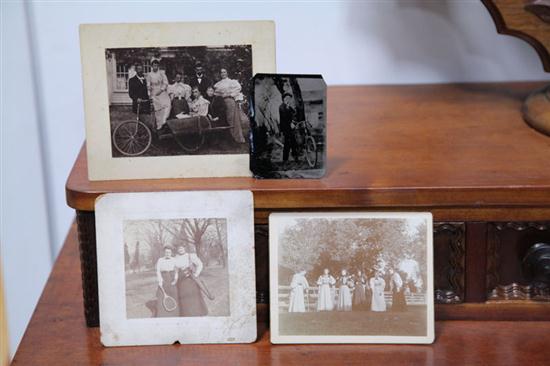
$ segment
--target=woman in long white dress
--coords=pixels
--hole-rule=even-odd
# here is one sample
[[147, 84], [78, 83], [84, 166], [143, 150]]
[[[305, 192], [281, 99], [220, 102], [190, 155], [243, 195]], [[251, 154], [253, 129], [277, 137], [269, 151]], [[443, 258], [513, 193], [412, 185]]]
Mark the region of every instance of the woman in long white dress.
[[352, 300], [351, 289], [353, 281], [351, 277], [347, 274], [347, 270], [343, 269], [341, 273], [341, 277], [338, 280], [339, 292], [338, 296], [337, 309], [339, 311], [352, 311]]
[[220, 71], [221, 80], [214, 85], [215, 95], [223, 97], [226, 105], [227, 121], [230, 126], [232, 126], [231, 133], [234, 140], [238, 143], [244, 143], [245, 141], [243, 134], [242, 127], [241, 112], [239, 107], [236, 102], [236, 99], [242, 99], [241, 86], [237, 80], [231, 79], [228, 77], [228, 73], [226, 69], [222, 68]]
[[306, 271], [301, 271], [293, 275], [290, 286], [291, 287], [288, 312], [305, 312], [306, 310], [304, 298], [305, 292], [309, 287], [309, 285], [305, 277]]
[[317, 283], [319, 287], [318, 294], [317, 311], [329, 311], [333, 310], [334, 306], [333, 299], [333, 294], [331, 290], [331, 286], [334, 286], [336, 282], [335, 278], [330, 274], [328, 269], [324, 269], [324, 273], [318, 278]]
[[169, 84], [165, 73], [159, 69], [159, 64], [158, 60], [153, 60], [152, 65], [152, 70], [148, 73], [146, 77], [149, 94], [152, 100], [155, 112], [156, 128], [158, 132], [165, 124], [170, 114], [171, 108], [171, 101], [167, 91]]
[[164, 299], [164, 294], [171, 297], [175, 300], [177, 300], [178, 296], [176, 284], [177, 279], [175, 262], [173, 255], [173, 251], [171, 247], [165, 245], [164, 250], [164, 256], [159, 258], [156, 264], [156, 271], [158, 286], [156, 295], [157, 299], [156, 306], [156, 314], [153, 316], [160, 317], [175, 317], [179, 316], [179, 310], [177, 306], [171, 310], [166, 309], [163, 301]]
[[372, 292], [371, 311], [381, 312], [386, 311], [386, 305], [384, 297], [385, 281], [381, 276], [381, 272], [376, 272], [375, 277], [371, 278], [369, 282]]

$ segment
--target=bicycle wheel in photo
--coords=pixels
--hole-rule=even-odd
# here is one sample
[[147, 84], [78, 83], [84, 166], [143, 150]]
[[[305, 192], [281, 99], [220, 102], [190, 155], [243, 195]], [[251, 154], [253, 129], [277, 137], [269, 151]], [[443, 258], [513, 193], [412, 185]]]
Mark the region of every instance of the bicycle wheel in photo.
[[317, 162], [317, 148], [315, 140], [312, 136], [306, 136], [305, 143], [305, 152], [306, 160], [310, 168], [312, 168], [316, 166]]
[[134, 120], [129, 120], [121, 123], [117, 126], [113, 132], [112, 138], [114, 147], [122, 154], [126, 156], [138, 156], [144, 153], [150, 147], [152, 140], [152, 136], [151, 131], [143, 122]]

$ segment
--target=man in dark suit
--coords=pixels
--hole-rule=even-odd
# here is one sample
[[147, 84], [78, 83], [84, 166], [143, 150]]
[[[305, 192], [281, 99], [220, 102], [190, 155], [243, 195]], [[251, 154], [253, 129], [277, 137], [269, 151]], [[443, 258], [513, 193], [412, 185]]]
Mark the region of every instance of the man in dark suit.
[[143, 73], [143, 69], [142, 65], [135, 65], [136, 75], [129, 79], [128, 84], [128, 89], [129, 95], [132, 100], [132, 109], [134, 113], [138, 113], [137, 112], [138, 103], [140, 106], [140, 114], [150, 114], [150, 105], [147, 84], [147, 82]]
[[201, 93], [201, 95], [206, 96], [206, 92], [208, 87], [213, 86], [212, 80], [209, 79], [204, 73], [204, 72], [203, 68], [201, 64], [197, 64], [195, 67], [195, 75], [191, 77], [190, 84], [191, 87], [198, 87], [198, 88]]
[[279, 106], [280, 122], [280, 129], [284, 136], [283, 161], [285, 164], [287, 161], [289, 156], [289, 152], [292, 151], [295, 161], [298, 161], [298, 157], [296, 145], [296, 141], [294, 135], [294, 123], [296, 112], [291, 106], [291, 102], [293, 98], [288, 92], [283, 95], [283, 103]]

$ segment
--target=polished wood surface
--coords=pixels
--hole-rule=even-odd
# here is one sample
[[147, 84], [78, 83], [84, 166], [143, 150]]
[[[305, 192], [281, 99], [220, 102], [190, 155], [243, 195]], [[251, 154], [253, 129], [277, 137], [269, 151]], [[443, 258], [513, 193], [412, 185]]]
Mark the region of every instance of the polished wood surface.
[[521, 103], [531, 90], [544, 85], [540, 83], [482, 83], [475, 84], [412, 85], [408, 86], [352, 86], [328, 88], [328, 166], [326, 178], [316, 180], [258, 180], [249, 178], [165, 179], [90, 182], [87, 178], [87, 164], [84, 149], [80, 154], [67, 182], [67, 203], [77, 210], [93, 211], [96, 196], [108, 192], [179, 190], [249, 189], [254, 192], [257, 221], [265, 222], [268, 212], [287, 209], [313, 210], [317, 209], [428, 210], [433, 212], [435, 220], [497, 220], [502, 221], [545, 220], [550, 216], [550, 140], [524, 124], [520, 111]]
[[[547, 365], [550, 358], [550, 322], [472, 321], [436, 321], [436, 342], [429, 345], [270, 345], [267, 321], [267, 307], [259, 307], [259, 339], [256, 343], [239, 345], [181, 345], [142, 347], [104, 348], [99, 342], [99, 328], [87, 328], [84, 320], [76, 232], [73, 225], [13, 361], [12, 365], [187, 365], [303, 365], [307, 364], [324, 365], [353, 365], [378, 364], [395, 365], [404, 364], [427, 365], [461, 364], [468, 365], [509, 365], [514, 364]], [[469, 304], [472, 311], [483, 311], [479, 305]]]

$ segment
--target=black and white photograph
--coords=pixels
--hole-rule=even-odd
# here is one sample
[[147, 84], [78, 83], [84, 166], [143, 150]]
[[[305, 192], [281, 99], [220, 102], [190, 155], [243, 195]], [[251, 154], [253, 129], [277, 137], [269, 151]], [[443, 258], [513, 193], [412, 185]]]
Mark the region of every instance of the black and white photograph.
[[124, 246], [127, 318], [216, 316], [229, 316], [229, 280], [227, 264], [227, 243], [226, 220], [222, 218], [183, 218], [163, 220], [129, 220], [124, 222]]
[[256, 74], [253, 80], [252, 137], [250, 166], [255, 178], [320, 178], [325, 175], [326, 157], [326, 85], [321, 75], [261, 74]]
[[271, 21], [213, 21], [203, 22], [97, 24], [84, 24], [80, 26], [80, 41], [86, 127], [86, 146], [88, 169], [88, 177], [91, 181], [100, 180], [208, 177], [250, 177], [250, 107], [251, 79], [255, 73], [275, 72], [275, 24]]
[[434, 337], [433, 320], [432, 220], [430, 214], [415, 213], [407, 214], [392, 213], [292, 214], [270, 214], [271, 315], [272, 343], [431, 343]]
[[257, 338], [252, 194], [248, 191], [195, 191], [181, 192], [115, 193], [102, 195], [95, 204], [99, 304], [102, 345], [111, 346], [186, 343], [250, 343]]
[[248, 152], [249, 119], [246, 113], [250, 78], [252, 74], [252, 45], [223, 45], [217, 46], [130, 48], [107, 49], [105, 55], [109, 92], [109, 109], [112, 139], [112, 157], [134, 157], [179, 155], [240, 154]]

